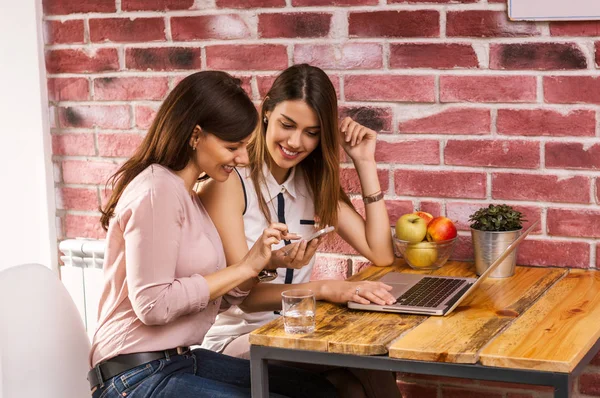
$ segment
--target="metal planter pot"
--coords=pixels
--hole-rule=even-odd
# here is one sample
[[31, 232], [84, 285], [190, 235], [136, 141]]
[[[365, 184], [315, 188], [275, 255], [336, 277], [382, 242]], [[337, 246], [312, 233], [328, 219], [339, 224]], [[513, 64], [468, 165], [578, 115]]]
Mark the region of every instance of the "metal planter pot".
[[[521, 229], [513, 231], [506, 231], [498, 232], [478, 230], [471, 228], [471, 233], [474, 250], [476, 272], [479, 276], [488, 268], [521, 233]], [[490, 277], [497, 278], [504, 278], [512, 276], [515, 270], [518, 247], [498, 266], [498, 268], [490, 274]]]

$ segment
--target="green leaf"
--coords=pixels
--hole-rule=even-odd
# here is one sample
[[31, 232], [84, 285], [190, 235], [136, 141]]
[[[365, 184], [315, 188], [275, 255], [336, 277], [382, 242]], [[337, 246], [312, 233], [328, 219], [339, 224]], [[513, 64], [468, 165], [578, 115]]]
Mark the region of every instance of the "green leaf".
[[496, 205], [490, 204], [489, 206], [481, 208], [469, 216], [469, 219], [471, 228], [486, 231], [508, 231], [517, 230], [522, 228], [522, 222], [524, 221], [522, 213], [505, 204], [501, 205]]

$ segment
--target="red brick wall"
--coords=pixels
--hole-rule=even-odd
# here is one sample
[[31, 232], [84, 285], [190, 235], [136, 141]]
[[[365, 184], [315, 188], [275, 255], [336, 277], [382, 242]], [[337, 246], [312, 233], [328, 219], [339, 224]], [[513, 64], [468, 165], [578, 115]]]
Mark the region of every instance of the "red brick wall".
[[[226, 69], [242, 79], [249, 94], [258, 103], [277, 72], [294, 63], [307, 62], [325, 68], [337, 88], [342, 112], [381, 132], [377, 157], [392, 222], [400, 215], [418, 208], [455, 219], [460, 227], [461, 240], [455, 258], [472, 259], [467, 218], [476, 209], [491, 202], [514, 204], [531, 219], [541, 218], [540, 228], [520, 247], [520, 264], [595, 267], [600, 264], [596, 240], [600, 235], [600, 154], [598, 106], [600, 102], [600, 23], [535, 23], [507, 21], [505, 0], [289, 0], [44, 0], [46, 54], [56, 186], [61, 239], [79, 236], [102, 237], [97, 208], [105, 199], [103, 184], [140, 141], [162, 99], [183, 76], [200, 69]], [[462, 389], [475, 389], [472, 396], [539, 397], [546, 392], [474, 382], [444, 380], [404, 386], [416, 396], [464, 396]], [[335, 268], [319, 268], [323, 276], [344, 277], [349, 265], [356, 270], [365, 264], [358, 259], [334, 253], [354, 254], [347, 244], [335, 240], [325, 247], [318, 264], [335, 263]], [[598, 376], [590, 367], [591, 374], [580, 378], [577, 387], [584, 394], [600, 396]], [[359, 193], [354, 170], [343, 172], [344, 184], [351, 193]]]

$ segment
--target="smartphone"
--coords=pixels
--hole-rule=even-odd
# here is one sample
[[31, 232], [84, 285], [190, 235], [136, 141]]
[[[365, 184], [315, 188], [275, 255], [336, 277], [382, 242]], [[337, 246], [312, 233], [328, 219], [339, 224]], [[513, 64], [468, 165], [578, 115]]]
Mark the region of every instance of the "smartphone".
[[[305, 237], [302, 237], [302, 240], [306, 240], [308, 244], [309, 243], [314, 239], [318, 238], [329, 233], [334, 231], [336, 227], [332, 226], [328, 226], [315, 232]], [[291, 253], [292, 249], [288, 249], [288, 250], [284, 252], [284, 255], [288, 256], [290, 252]]]
[[333, 231], [336, 229], [332, 226], [328, 226], [315, 232], [306, 237], [301, 238], [309, 243], [314, 239], [315, 239]]

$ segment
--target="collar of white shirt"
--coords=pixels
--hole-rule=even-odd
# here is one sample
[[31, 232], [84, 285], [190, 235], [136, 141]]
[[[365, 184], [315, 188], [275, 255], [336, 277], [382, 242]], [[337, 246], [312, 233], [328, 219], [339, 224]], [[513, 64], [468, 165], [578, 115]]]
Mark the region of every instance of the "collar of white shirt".
[[281, 185], [277, 182], [268, 168], [268, 167], [265, 163], [263, 166], [263, 174], [265, 177], [265, 182], [266, 184], [261, 187], [262, 194], [266, 201], [269, 202], [276, 198], [279, 193], [287, 191], [295, 200], [297, 194], [296, 187], [296, 183], [295, 179], [296, 167], [292, 168], [290, 174], [286, 180]]

